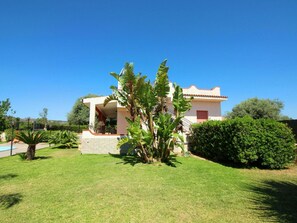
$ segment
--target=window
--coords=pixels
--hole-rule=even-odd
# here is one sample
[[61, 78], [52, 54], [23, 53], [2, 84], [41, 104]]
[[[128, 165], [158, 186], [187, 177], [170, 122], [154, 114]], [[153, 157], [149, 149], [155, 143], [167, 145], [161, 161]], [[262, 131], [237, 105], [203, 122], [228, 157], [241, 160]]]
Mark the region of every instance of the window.
[[203, 122], [207, 120], [208, 120], [208, 111], [205, 111], [197, 110], [197, 121], [198, 123]]

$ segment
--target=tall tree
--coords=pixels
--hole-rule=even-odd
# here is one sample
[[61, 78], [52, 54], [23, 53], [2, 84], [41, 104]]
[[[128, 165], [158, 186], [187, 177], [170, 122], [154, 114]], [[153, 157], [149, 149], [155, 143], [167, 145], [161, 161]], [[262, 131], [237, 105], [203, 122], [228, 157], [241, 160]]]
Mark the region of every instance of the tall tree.
[[278, 100], [262, 99], [255, 98], [251, 98], [242, 102], [234, 107], [231, 112], [227, 114], [227, 118], [231, 118], [249, 116], [255, 119], [266, 118], [277, 120], [281, 119], [282, 115], [281, 114], [281, 110], [282, 110], [284, 106], [283, 102], [282, 102]]
[[48, 110], [47, 108], [43, 108], [43, 111], [39, 113], [40, 119], [42, 123], [44, 126], [44, 130], [47, 130], [48, 119], [47, 118], [48, 114]]
[[99, 95], [91, 94], [86, 95], [86, 96], [78, 98], [73, 106], [71, 111], [69, 112], [67, 117], [68, 119], [69, 124], [76, 125], [87, 125], [89, 121], [89, 108], [85, 105], [84, 105], [82, 101], [85, 98], [96, 97]]
[[11, 107], [11, 103], [10, 103], [9, 99], [7, 99], [3, 101], [0, 101], [0, 131], [4, 131], [5, 130], [7, 126], [7, 122], [6, 117], [7, 117], [7, 113]]

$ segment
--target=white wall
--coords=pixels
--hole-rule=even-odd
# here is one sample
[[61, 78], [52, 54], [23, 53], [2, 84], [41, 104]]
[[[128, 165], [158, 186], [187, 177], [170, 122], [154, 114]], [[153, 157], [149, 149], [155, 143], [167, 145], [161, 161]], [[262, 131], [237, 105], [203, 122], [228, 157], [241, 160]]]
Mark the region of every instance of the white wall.
[[183, 93], [186, 94], [190, 94], [207, 95], [220, 96], [220, 87], [215, 87], [211, 89], [200, 89], [193, 85], [188, 88], [183, 88]]
[[197, 112], [195, 111], [199, 110], [208, 111], [209, 120], [222, 120], [221, 111], [221, 107], [220, 102], [208, 102], [196, 101], [192, 101], [192, 108], [185, 114], [185, 118], [192, 122], [192, 123], [196, 123], [197, 121]]

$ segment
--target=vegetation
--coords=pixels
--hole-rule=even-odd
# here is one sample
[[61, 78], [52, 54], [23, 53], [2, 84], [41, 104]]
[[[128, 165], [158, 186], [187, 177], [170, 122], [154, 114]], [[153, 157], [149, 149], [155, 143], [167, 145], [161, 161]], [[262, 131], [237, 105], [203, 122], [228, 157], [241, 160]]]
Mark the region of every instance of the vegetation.
[[297, 222], [297, 168], [277, 171], [252, 169], [248, 170], [235, 169], [211, 162], [192, 157], [186, 158], [181, 156], [176, 158], [176, 168], [168, 166], [151, 165], [129, 162], [116, 156], [102, 155], [80, 155], [78, 150], [43, 149], [37, 151], [37, 159], [33, 162], [21, 161], [18, 156], [9, 157], [0, 159], [0, 222], [29, 222], [33, 223], [52, 222], [182, 222], [243, 222], [247, 223], [264, 222]]
[[295, 120], [286, 120], [280, 122], [287, 124], [286, 125], [291, 128], [295, 136], [296, 143], [297, 141], [297, 119]]
[[210, 121], [200, 124], [193, 125], [193, 133], [190, 139], [191, 150], [195, 153], [204, 157], [217, 161], [231, 163], [243, 166], [255, 166], [274, 169], [278, 169], [283, 168], [295, 160], [295, 141], [291, 130], [285, 125], [274, 120], [264, 119], [255, 120], [247, 117], [245, 118], [239, 118], [231, 120], [219, 121]]
[[44, 130], [47, 130], [48, 120], [47, 118], [48, 114], [48, 110], [47, 108], [43, 108], [43, 109], [42, 113], [41, 111], [39, 115], [40, 117], [40, 121], [43, 125], [44, 126]]
[[7, 127], [8, 126], [6, 117], [7, 113], [11, 107], [11, 105], [9, 99], [7, 99], [3, 101], [0, 101], [0, 131], [4, 131]]
[[61, 131], [65, 131], [67, 130], [72, 132], [81, 133], [83, 129], [88, 129], [88, 125], [77, 125], [61, 124], [50, 124], [48, 128], [48, 130], [56, 131], [60, 130]]
[[44, 131], [43, 140], [42, 142], [48, 142], [53, 135], [57, 132], [59, 131], [48, 130], [46, 131]]
[[156, 79], [153, 86], [146, 78], [147, 77], [140, 74], [134, 74], [134, 67], [132, 63], [126, 63], [120, 74], [110, 73], [118, 82], [120, 87], [114, 86], [110, 86], [114, 93], [105, 100], [104, 105], [113, 100], [117, 100], [119, 104], [127, 108], [130, 114], [130, 118], [127, 118], [128, 124], [127, 132], [129, 136], [120, 140], [118, 146], [126, 144], [130, 145], [130, 151], [136, 154], [144, 163], [152, 163], [156, 161], [168, 162], [170, 158], [170, 152], [177, 146], [183, 149], [183, 137], [181, 133], [181, 121], [185, 112], [190, 109], [191, 104], [189, 99], [184, 98], [182, 90], [178, 85], [174, 85], [173, 101], [174, 117], [170, 114], [167, 114], [167, 99], [170, 89], [168, 77], [168, 73], [169, 67], [166, 66], [166, 59], [160, 65], [156, 75]]
[[12, 131], [11, 127], [10, 129], [7, 129], [3, 132], [5, 132], [5, 138], [7, 142], [10, 141], [15, 138], [16, 131], [14, 131], [16, 130]]
[[84, 105], [82, 101], [85, 98], [96, 97], [99, 95], [91, 94], [86, 95], [86, 96], [78, 98], [73, 106], [73, 107], [70, 113], [68, 113], [68, 121], [70, 125], [88, 125], [89, 121], [89, 108], [85, 105]]
[[44, 133], [45, 132], [41, 132], [27, 131], [20, 131], [16, 136], [17, 139], [25, 143], [26, 144], [28, 144], [26, 155], [27, 160], [33, 160], [35, 157], [36, 145], [42, 142], [43, 141]]
[[65, 148], [69, 148], [76, 147], [78, 144], [78, 138], [76, 133], [69, 131], [57, 131], [49, 137], [49, 141], [48, 139], [49, 144], [53, 144], [57, 147]]
[[283, 102], [282, 102], [278, 100], [262, 99], [255, 98], [251, 98], [244, 101], [234, 107], [231, 112], [227, 114], [227, 117], [230, 118], [249, 116], [255, 119], [266, 118], [277, 120], [285, 119], [289, 118], [281, 115], [281, 111], [284, 107]]

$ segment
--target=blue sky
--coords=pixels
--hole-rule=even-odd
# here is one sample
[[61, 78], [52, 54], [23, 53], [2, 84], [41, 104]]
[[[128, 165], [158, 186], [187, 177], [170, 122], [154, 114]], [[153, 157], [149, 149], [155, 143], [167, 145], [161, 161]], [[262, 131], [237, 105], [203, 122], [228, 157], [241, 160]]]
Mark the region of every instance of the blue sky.
[[104, 95], [110, 94], [109, 85], [116, 84], [109, 72], [119, 72], [126, 62], [134, 62], [136, 71], [147, 75], [150, 79], [154, 78], [159, 63], [167, 57], [170, 68], [169, 78], [183, 87], [188, 87], [193, 84], [200, 88], [210, 88], [220, 85], [222, 95], [227, 95], [230, 99], [222, 104], [222, 114], [230, 111], [233, 106], [251, 97], [278, 99], [285, 103], [284, 114], [297, 119], [296, 87], [297, 76], [297, 0], [216, 0], [187, 0], [179, 1], [155, 0], [145, 1], [137, 0], [73, 1], [52, 0], [32, 1], [0, 0], [0, 77], [1, 81], [0, 100], [9, 98], [18, 117], [37, 117], [45, 106], [49, 111], [48, 119], [65, 120], [76, 99], [89, 93]]

